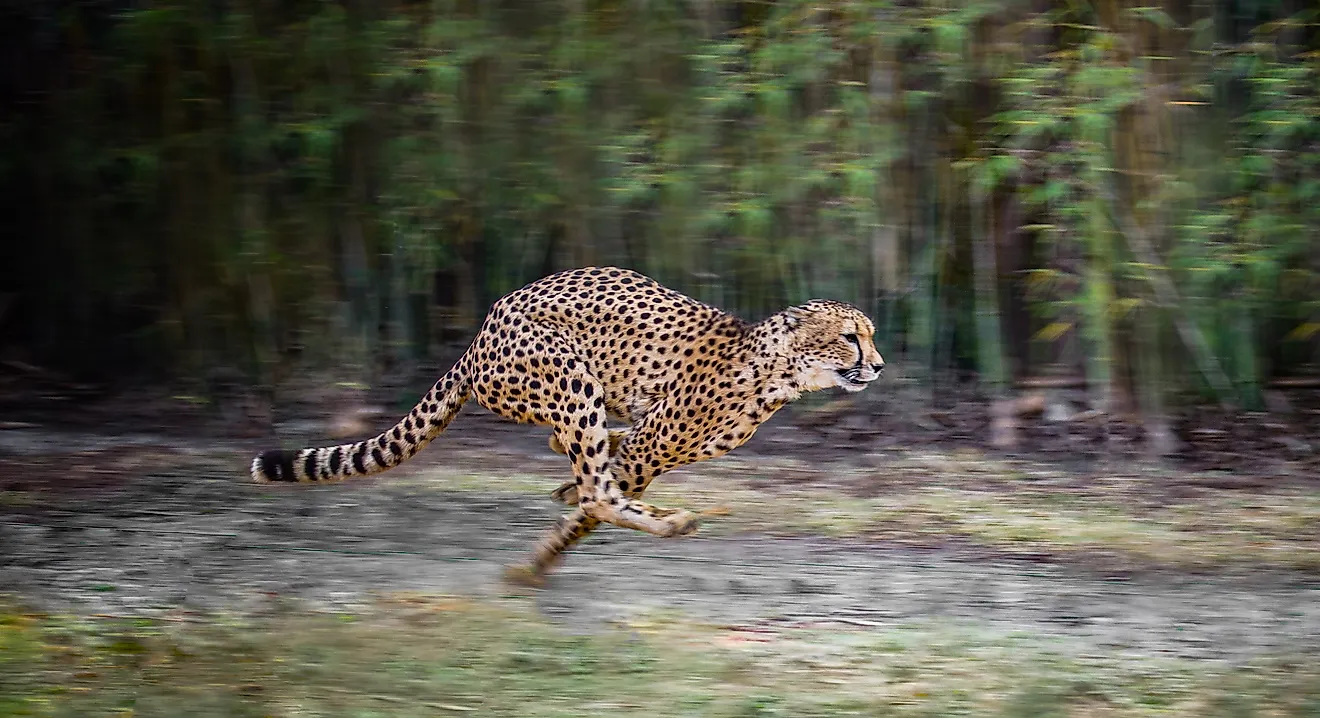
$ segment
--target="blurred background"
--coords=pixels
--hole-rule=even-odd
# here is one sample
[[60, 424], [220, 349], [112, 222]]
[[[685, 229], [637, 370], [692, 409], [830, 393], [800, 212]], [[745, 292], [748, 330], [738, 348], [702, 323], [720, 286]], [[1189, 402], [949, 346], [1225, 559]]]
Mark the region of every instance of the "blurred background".
[[0, 353], [93, 382], [185, 381], [205, 395], [215, 377], [266, 388], [306, 371], [333, 370], [365, 384], [460, 351], [492, 300], [563, 267], [623, 265], [752, 320], [811, 296], [849, 300], [871, 313], [899, 384], [932, 401], [955, 388], [994, 398], [1032, 380], [1084, 387], [1090, 407], [1161, 421], [1168, 408], [1194, 403], [1261, 409], [1271, 384], [1316, 382], [1320, 345], [1320, 38], [1315, 7], [1302, 0], [1023, 2], [362, 2], [137, 2], [7, 3], [0, 40], [0, 191], [8, 201], [0, 266]]
[[[345, 0], [11, 0], [0, 4], [0, 402], [0, 715], [252, 715], [1320, 716], [1320, 9], [1313, 0], [565, 0], [561, 2]], [[708, 513], [700, 537], [675, 543], [606, 527], [592, 535], [534, 601], [508, 598], [498, 572], [526, 555], [562, 508], [547, 499], [568, 470], [539, 429], [504, 425], [472, 404], [427, 452], [378, 480], [276, 492], [245, 479], [253, 451], [364, 438], [391, 424], [461, 354], [493, 301], [539, 276], [589, 264], [626, 266], [751, 321], [815, 296], [854, 302], [874, 318], [888, 370], [865, 394], [804, 397], [729, 457], [668, 474], [647, 493], [658, 504]]]

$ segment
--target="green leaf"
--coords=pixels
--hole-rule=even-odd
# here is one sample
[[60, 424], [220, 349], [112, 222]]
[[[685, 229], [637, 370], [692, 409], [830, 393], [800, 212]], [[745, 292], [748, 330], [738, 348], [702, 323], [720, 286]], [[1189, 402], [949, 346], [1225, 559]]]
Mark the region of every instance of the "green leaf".
[[1308, 341], [1313, 337], [1320, 333], [1320, 322], [1311, 321], [1300, 324], [1288, 333], [1285, 337], [1285, 341], [1296, 341], [1303, 342]]
[[1175, 28], [1176, 24], [1172, 18], [1161, 8], [1156, 6], [1144, 6], [1131, 8], [1127, 11], [1137, 17], [1150, 22], [1161, 28], [1168, 29]]
[[1040, 330], [1032, 339], [1050, 342], [1056, 341], [1068, 332], [1073, 329], [1074, 325], [1069, 322], [1063, 322], [1057, 321], [1051, 323]]

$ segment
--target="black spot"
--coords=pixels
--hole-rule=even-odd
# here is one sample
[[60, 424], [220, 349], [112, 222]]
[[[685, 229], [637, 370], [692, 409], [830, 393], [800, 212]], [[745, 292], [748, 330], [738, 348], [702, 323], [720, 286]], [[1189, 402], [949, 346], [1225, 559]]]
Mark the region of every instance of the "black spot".
[[293, 462], [297, 452], [277, 450], [270, 450], [261, 455], [259, 462], [261, 472], [269, 481], [286, 481], [291, 482], [296, 481], [293, 469]]
[[317, 463], [316, 458], [317, 452], [314, 450], [310, 450], [304, 460], [304, 472], [306, 476], [313, 480], [317, 480]]
[[366, 445], [363, 443], [353, 455], [351, 462], [356, 472], [360, 474], [365, 474], [367, 473], [364, 461], [366, 452]]
[[372, 457], [375, 463], [379, 466], [383, 468], [388, 466], [384, 460], [384, 457], [380, 449], [372, 449]]
[[336, 475], [340, 472], [341, 458], [341, 447], [335, 447], [331, 452], [329, 459], [329, 468], [332, 475]]
[[403, 456], [403, 450], [401, 445], [397, 442], [390, 442], [389, 449], [392, 454], [396, 456]]

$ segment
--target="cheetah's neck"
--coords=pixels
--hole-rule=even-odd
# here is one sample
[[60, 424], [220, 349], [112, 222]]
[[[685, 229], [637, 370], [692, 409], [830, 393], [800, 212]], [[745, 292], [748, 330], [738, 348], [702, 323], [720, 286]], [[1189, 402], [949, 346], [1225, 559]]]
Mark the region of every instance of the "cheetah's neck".
[[790, 320], [784, 313], [778, 313], [749, 328], [745, 337], [745, 360], [750, 384], [754, 393], [753, 399], [770, 414], [801, 396], [802, 391], [797, 379], [801, 366], [800, 356], [794, 351], [790, 341], [791, 333]]

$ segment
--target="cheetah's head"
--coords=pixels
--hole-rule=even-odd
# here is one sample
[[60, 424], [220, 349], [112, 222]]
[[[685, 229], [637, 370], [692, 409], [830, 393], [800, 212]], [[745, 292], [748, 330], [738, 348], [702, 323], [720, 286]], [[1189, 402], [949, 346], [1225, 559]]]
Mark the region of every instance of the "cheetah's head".
[[809, 391], [838, 387], [850, 392], [860, 391], [881, 375], [886, 363], [874, 344], [874, 325], [866, 315], [852, 305], [828, 300], [813, 300], [783, 311], [789, 331], [789, 348], [798, 360], [798, 383], [802, 390]]

